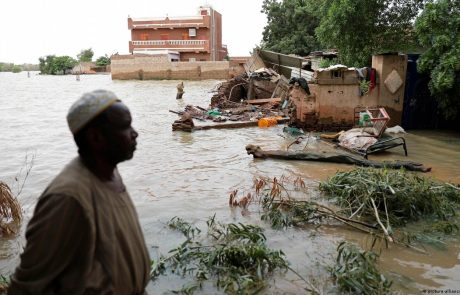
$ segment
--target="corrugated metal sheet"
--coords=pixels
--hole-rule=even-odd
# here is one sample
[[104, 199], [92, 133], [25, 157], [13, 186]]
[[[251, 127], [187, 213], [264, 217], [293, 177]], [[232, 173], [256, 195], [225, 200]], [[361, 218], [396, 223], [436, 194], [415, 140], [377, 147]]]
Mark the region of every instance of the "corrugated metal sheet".
[[244, 68], [247, 74], [249, 75], [249, 73], [253, 72], [261, 68], [262, 68], [266, 67], [263, 61], [256, 50], [255, 50], [251, 56], [244, 65]]
[[270, 51], [264, 50], [259, 50], [259, 54], [261, 58], [267, 66], [267, 67], [274, 68], [278, 71], [277, 72], [283, 75], [288, 79], [291, 77], [291, 73], [292, 67], [296, 68], [301, 69], [302, 63], [306, 60], [299, 56], [287, 55]]
[[288, 79], [292, 76], [291, 72], [296, 71], [293, 77], [299, 77], [301, 72], [302, 77], [308, 77], [307, 80], [311, 79], [312, 73], [304, 70], [301, 70], [302, 64], [305, 60], [304, 58], [297, 56], [287, 55], [270, 51], [262, 50], [255, 50], [249, 60], [245, 63], [244, 67], [247, 73], [253, 72], [261, 68], [271, 68], [275, 69], [278, 73], [284, 76]]
[[291, 77], [299, 78], [301, 77], [305, 79], [309, 82], [313, 81], [315, 79], [313, 78], [314, 72], [305, 70], [299, 70], [301, 69], [291, 67]]

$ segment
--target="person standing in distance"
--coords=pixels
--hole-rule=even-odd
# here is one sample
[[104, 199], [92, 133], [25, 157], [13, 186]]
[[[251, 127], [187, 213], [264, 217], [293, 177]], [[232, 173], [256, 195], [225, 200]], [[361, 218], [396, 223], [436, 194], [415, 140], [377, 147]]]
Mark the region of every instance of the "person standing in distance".
[[111, 91], [97, 90], [85, 94], [71, 106], [67, 116], [68, 124], [78, 147], [79, 156], [72, 160], [49, 185], [41, 195], [26, 231], [27, 242], [18, 267], [12, 276], [8, 294], [145, 294], [145, 289], [149, 279], [150, 259], [134, 206], [117, 169], [117, 163], [133, 158], [138, 134], [131, 125], [132, 118], [128, 108]]
[[182, 82], [180, 83], [176, 86], [177, 90], [176, 99], [182, 99], [183, 94], [185, 93], [184, 88], [184, 83]]

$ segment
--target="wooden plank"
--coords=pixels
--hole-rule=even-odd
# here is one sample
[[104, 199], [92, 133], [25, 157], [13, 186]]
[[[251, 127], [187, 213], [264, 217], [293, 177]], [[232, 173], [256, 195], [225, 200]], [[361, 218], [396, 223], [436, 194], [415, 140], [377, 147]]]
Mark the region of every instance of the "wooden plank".
[[281, 98], [269, 98], [267, 99], [260, 99], [246, 100], [246, 103], [251, 104], [261, 104], [268, 103], [281, 102]]
[[[193, 129], [194, 130], [200, 130], [219, 129], [223, 129], [242, 128], [249, 127], [258, 126], [258, 121], [243, 121], [239, 122], [230, 122], [216, 123], [208, 125], [195, 125]], [[284, 118], [277, 120], [278, 124], [283, 124], [289, 121], [289, 118]]]

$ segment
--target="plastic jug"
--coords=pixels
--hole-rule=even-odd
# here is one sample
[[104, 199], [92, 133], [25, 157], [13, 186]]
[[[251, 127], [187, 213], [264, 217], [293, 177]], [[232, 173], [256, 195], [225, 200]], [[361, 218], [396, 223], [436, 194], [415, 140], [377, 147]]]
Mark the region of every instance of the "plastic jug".
[[258, 124], [258, 125], [260, 128], [264, 128], [271, 127], [277, 125], [277, 117], [265, 117], [267, 118], [263, 118], [259, 119]]

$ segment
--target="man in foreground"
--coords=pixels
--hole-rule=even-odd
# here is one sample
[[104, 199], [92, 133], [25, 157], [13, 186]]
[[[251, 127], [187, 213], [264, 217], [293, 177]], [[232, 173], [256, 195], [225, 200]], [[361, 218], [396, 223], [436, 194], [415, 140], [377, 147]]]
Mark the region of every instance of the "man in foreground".
[[149, 278], [150, 260], [135, 209], [117, 169], [117, 164], [133, 157], [138, 133], [131, 127], [131, 116], [129, 110], [111, 91], [97, 90], [83, 95], [70, 109], [67, 118], [69, 126], [79, 150], [79, 156], [72, 160], [44, 191], [39, 200], [28, 226], [26, 234], [27, 243], [19, 265], [11, 279], [11, 284], [7, 294], [143, 294]]

